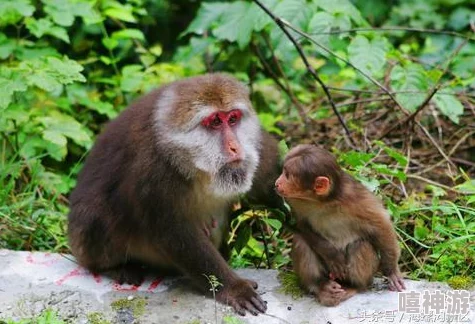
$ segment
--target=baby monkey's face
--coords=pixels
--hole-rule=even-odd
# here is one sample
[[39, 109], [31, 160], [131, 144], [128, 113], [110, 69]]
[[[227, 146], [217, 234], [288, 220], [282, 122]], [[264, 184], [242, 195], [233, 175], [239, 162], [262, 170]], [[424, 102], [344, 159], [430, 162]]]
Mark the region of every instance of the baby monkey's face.
[[297, 178], [291, 174], [284, 168], [283, 172], [275, 182], [275, 190], [281, 197], [286, 198], [298, 198], [302, 199], [309, 198], [312, 193], [307, 190], [303, 190]]

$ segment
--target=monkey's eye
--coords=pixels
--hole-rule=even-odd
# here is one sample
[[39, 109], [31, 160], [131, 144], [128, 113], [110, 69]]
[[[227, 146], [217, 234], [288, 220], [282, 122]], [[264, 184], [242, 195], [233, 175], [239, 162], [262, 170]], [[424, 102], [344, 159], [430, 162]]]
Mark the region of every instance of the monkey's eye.
[[237, 110], [234, 110], [230, 112], [228, 116], [228, 124], [231, 126], [235, 125], [240, 119], [242, 114], [241, 111]]
[[222, 123], [222, 121], [219, 117], [219, 116], [216, 115], [211, 121], [210, 124], [211, 127], [215, 128], [219, 127]]

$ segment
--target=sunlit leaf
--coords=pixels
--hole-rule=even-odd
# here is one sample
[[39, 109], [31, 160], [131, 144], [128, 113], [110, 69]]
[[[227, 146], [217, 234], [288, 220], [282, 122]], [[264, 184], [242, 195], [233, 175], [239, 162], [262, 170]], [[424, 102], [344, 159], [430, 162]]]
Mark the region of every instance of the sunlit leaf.
[[461, 102], [457, 98], [457, 97], [453, 95], [443, 94], [438, 94], [438, 93], [434, 95], [433, 99], [438, 109], [446, 116], [452, 121], [457, 124], [459, 123], [459, 118], [463, 113], [464, 108]]
[[362, 35], [358, 35], [353, 39], [348, 47], [348, 54], [350, 62], [357, 67], [370, 75], [379, 72], [385, 66], [388, 47], [387, 40], [383, 38], [375, 38], [371, 40]]

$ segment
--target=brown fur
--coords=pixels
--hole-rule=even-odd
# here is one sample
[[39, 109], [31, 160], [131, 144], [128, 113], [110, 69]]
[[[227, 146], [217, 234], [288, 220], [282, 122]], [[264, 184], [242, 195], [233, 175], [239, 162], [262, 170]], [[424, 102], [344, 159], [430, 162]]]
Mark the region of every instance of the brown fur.
[[[328, 152], [311, 145], [299, 145], [290, 151], [284, 162], [284, 172], [276, 182], [277, 189], [290, 205], [296, 218], [299, 231], [294, 237], [292, 256], [295, 271], [300, 278], [302, 283], [310, 292], [315, 293], [322, 304], [332, 306], [352, 296], [357, 291], [365, 290], [372, 282], [374, 274], [379, 269], [390, 279], [390, 287], [400, 290], [403, 285], [397, 264], [400, 252], [396, 236], [388, 215], [380, 200], [338, 166], [334, 157]], [[329, 178], [329, 187], [325, 194], [317, 194], [315, 186], [318, 177]]]
[[[134, 102], [114, 120], [110, 122], [99, 137], [90, 153], [78, 178], [77, 185], [70, 198], [69, 235], [71, 250], [79, 263], [92, 271], [109, 274], [121, 282], [140, 283], [144, 275], [144, 265], [162, 273], [177, 272], [187, 275], [195, 286], [203, 292], [209, 292], [210, 285], [205, 275], [215, 275], [222, 285], [217, 294], [217, 299], [234, 307], [237, 312], [244, 314], [246, 310], [254, 314], [265, 311], [266, 306], [255, 290], [257, 286], [253, 281], [239, 278], [229, 267], [219, 251], [226, 250], [225, 241], [229, 224], [230, 199], [220, 198], [203, 189], [209, 181], [209, 176], [199, 172], [192, 177], [179, 172], [175, 164], [183, 158], [158, 141], [154, 113], [157, 108], [157, 102], [167, 96], [168, 85], [146, 95]], [[197, 100], [202, 104], [223, 103], [229, 106], [235, 101], [248, 101], [247, 90], [232, 78], [218, 74], [199, 77], [176, 82], [173, 87], [178, 90], [171, 102], [173, 109], [170, 117], [177, 127], [192, 118], [193, 110], [189, 107]], [[266, 173], [279, 163], [269, 147], [275, 143], [263, 143], [261, 158], [264, 162], [258, 169]]]

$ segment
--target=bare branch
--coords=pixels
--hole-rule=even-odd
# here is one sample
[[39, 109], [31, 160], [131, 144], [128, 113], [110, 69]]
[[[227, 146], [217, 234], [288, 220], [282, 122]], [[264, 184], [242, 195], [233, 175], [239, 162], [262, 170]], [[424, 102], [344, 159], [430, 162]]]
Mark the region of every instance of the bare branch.
[[253, 0], [261, 9], [265, 11], [268, 16], [272, 18], [287, 37], [293, 44], [297, 50], [307, 69], [312, 76], [319, 84], [321, 86], [329, 101], [333, 111], [337, 117], [345, 132], [352, 145], [356, 146], [354, 141], [344, 119], [337, 109], [336, 105], [331, 95], [327, 86], [323, 82], [320, 78], [318, 74], [309, 62], [302, 48], [295, 38], [294, 38], [285, 27], [290, 25], [275, 15], [259, 0]]

